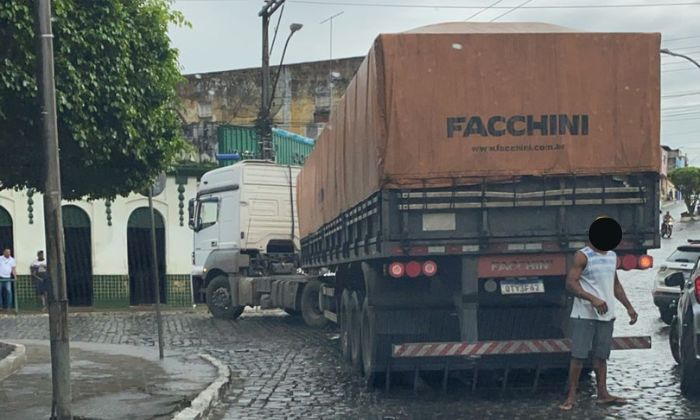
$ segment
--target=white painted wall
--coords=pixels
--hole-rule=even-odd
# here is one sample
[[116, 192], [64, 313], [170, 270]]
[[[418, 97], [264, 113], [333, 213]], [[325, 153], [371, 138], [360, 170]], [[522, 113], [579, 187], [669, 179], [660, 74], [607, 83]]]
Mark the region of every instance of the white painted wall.
[[[105, 200], [64, 202], [64, 205], [76, 205], [86, 212], [91, 222], [93, 273], [99, 275], [128, 274], [127, 241], [127, 226], [128, 218], [135, 209], [148, 206], [148, 199], [138, 194], [131, 194], [126, 197], [119, 197], [111, 204], [112, 216], [112, 226], [108, 226]], [[188, 228], [187, 201], [196, 195], [197, 180], [189, 177], [184, 192], [184, 224], [180, 227], [177, 184], [174, 177], [168, 177], [164, 192], [154, 198], [154, 207], [163, 217], [166, 228], [165, 234], [166, 246], [166, 269], [168, 274], [190, 274], [192, 266], [191, 262], [193, 247], [192, 231]], [[35, 257], [37, 250], [45, 250], [45, 242], [43, 218], [43, 196], [37, 193], [33, 195], [34, 205], [34, 223], [30, 225], [27, 207], [27, 191], [0, 190], [0, 204], [10, 215], [13, 221], [14, 253], [18, 263], [17, 274], [29, 274], [29, 266]]]

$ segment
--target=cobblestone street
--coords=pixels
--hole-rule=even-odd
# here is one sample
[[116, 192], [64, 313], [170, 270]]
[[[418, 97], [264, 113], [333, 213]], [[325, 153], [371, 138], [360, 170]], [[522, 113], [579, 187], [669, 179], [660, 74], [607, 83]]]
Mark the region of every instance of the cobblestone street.
[[[229, 364], [234, 372], [234, 383], [212, 418], [445, 418], [468, 417], [478, 413], [480, 418], [664, 418], [686, 418], [700, 415], [700, 402], [688, 400], [680, 395], [678, 371], [668, 348], [668, 327], [659, 320], [650, 292], [655, 270], [622, 273], [621, 278], [632, 301], [640, 315], [640, 323], [629, 327], [625, 314], [619, 317], [615, 335], [652, 335], [652, 350], [615, 351], [611, 359], [609, 384], [612, 391], [632, 399], [626, 407], [603, 408], [595, 404], [593, 380], [584, 380], [578, 405], [571, 414], [558, 411], [563, 389], [559, 381], [545, 381], [539, 391], [510, 389], [502, 396], [495, 387], [480, 389], [475, 393], [455, 380], [446, 396], [440, 392], [439, 382], [428, 379], [415, 397], [409, 380], [399, 383], [389, 391], [367, 391], [360, 380], [343, 363], [338, 350], [336, 330], [315, 331], [304, 326], [303, 322], [280, 311], [264, 312], [248, 312], [238, 321], [215, 320], [203, 311], [164, 313], [166, 352], [208, 352]], [[154, 346], [156, 333], [154, 317], [151, 313], [76, 313], [69, 318], [72, 341]], [[0, 319], [0, 338], [48, 339], [48, 318], [44, 315], [26, 315], [14, 318], [6, 316]], [[696, 226], [679, 224], [673, 240], [663, 240], [663, 248], [653, 252], [657, 266], [676, 246], [700, 231]]]

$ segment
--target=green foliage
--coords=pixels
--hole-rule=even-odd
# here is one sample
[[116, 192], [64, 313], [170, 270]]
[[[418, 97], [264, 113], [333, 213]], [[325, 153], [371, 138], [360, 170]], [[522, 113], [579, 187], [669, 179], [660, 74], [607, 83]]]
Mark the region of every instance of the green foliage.
[[[53, 0], [53, 24], [57, 109], [63, 193], [65, 198], [106, 198], [141, 190], [160, 172], [169, 169], [184, 148], [178, 116], [174, 110], [178, 106], [176, 88], [181, 79], [176, 50], [171, 47], [167, 31], [169, 24], [178, 25], [186, 24], [182, 15], [169, 9], [171, 0]], [[43, 190], [43, 152], [37, 78], [38, 64], [38, 38], [35, 31], [36, 12], [33, 0], [3, 0], [0, 4], [0, 134], [0, 181], [4, 188], [30, 187]]]
[[700, 168], [696, 167], [686, 167], [673, 170], [668, 176], [671, 181], [682, 194], [689, 213], [693, 214], [695, 208], [700, 197]]

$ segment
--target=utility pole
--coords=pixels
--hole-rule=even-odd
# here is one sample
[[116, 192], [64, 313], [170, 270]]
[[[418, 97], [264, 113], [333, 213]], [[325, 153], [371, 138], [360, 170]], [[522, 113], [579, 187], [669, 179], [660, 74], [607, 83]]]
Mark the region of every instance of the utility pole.
[[266, 0], [262, 9], [258, 14], [262, 19], [262, 78], [261, 101], [257, 124], [260, 131], [260, 138], [262, 159], [269, 160], [274, 160], [274, 152], [272, 144], [272, 131], [270, 111], [270, 103], [271, 93], [270, 89], [269, 46], [269, 38], [268, 34], [270, 18], [278, 8], [284, 4], [286, 0]]
[[158, 257], [156, 236], [154, 211], [153, 204], [154, 186], [150, 186], [148, 190], [148, 201], [150, 217], [151, 251], [151, 265], [152, 275], [154, 279], [156, 316], [158, 339], [159, 358], [161, 361], [164, 357], [163, 349], [164, 345], [163, 335], [162, 318], [160, 304], [160, 279], [158, 269]]
[[71, 407], [70, 359], [67, 309], [68, 305], [64, 259], [64, 239], [61, 204], [62, 197], [61, 188], [54, 73], [53, 38], [51, 26], [51, 0], [36, 0], [39, 26], [41, 67], [39, 80], [42, 109], [43, 133], [45, 148], [45, 193], [43, 198], [45, 218], [45, 231], [47, 250], [48, 268], [52, 286], [49, 297], [49, 314], [52, 372], [52, 408], [51, 419], [72, 419]]
[[332, 60], [333, 58], [333, 20], [344, 13], [344, 10], [320, 22], [320, 24], [327, 22], [329, 22], [330, 30], [330, 35], [329, 40], [330, 46], [329, 51], [329, 70], [328, 79], [329, 101], [329, 110], [332, 108], [333, 102], [332, 84], [333, 80]]

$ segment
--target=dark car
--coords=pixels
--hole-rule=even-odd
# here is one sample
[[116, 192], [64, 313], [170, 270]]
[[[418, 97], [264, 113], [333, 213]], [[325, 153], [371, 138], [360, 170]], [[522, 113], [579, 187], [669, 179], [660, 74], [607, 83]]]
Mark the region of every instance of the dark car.
[[672, 273], [665, 278], [665, 285], [669, 287], [680, 288], [678, 300], [676, 307], [676, 314], [671, 323], [669, 335], [669, 341], [673, 357], [680, 366], [681, 376], [681, 390], [684, 395], [700, 396], [700, 345], [698, 341], [700, 337], [700, 270], [696, 261], [690, 277], [679, 272]]
[[664, 261], [660, 265], [652, 289], [652, 294], [654, 303], [659, 309], [660, 317], [665, 323], [670, 325], [675, 314], [675, 303], [678, 299], [680, 292], [678, 287], [669, 287], [665, 285], [664, 279], [674, 272], [682, 272], [687, 279], [693, 269], [696, 261], [700, 258], [700, 240], [689, 240], [687, 245], [680, 246]]

